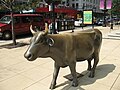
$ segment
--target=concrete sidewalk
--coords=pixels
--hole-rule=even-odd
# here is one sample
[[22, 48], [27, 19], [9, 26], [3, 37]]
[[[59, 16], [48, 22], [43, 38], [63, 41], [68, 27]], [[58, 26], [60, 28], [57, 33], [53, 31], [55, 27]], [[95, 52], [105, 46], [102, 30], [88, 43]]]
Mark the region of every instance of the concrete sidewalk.
[[[26, 50], [28, 46], [27, 44], [26, 46], [10, 49], [4, 48], [0, 48], [0, 90], [49, 90], [49, 88], [52, 78], [53, 69], [53, 65], [54, 61], [50, 58], [40, 58], [35, 61], [31, 62], [27, 61], [24, 57], [24, 53]], [[109, 27], [96, 27], [100, 29], [103, 34], [103, 41], [101, 50], [100, 55], [100, 61], [96, 70], [96, 73], [94, 78], [89, 78], [88, 76], [89, 72], [85, 69], [87, 69], [87, 61], [77, 63], [77, 68], [76, 66], [77, 72], [78, 72], [83, 74], [84, 76], [79, 78], [79, 86], [77, 87], [73, 87], [71, 86], [71, 82], [64, 78], [63, 76], [70, 74], [70, 71], [68, 67], [64, 68], [61, 68], [59, 74], [57, 81], [57, 85], [55, 89], [56, 90], [120, 90], [120, 57], [119, 53], [120, 49], [120, 40], [116, 39], [110, 39], [104, 38], [110, 33], [114, 31], [115, 30], [110, 31]], [[23, 39], [17, 41], [28, 42], [30, 38], [26, 38], [28, 39]], [[0, 42], [1, 45], [6, 44], [4, 43]], [[76, 30], [80, 30], [78, 27]], [[6, 43], [10, 43], [12, 41], [10, 41]], [[114, 29], [117, 30], [119, 29]]]

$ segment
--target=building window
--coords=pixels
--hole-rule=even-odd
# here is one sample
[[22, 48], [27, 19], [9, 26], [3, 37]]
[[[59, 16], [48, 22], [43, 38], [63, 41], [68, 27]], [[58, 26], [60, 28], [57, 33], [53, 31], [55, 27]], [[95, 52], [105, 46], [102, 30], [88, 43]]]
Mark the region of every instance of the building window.
[[76, 9], [78, 9], [79, 8], [79, 4], [77, 2], [76, 4]]
[[75, 8], [75, 4], [73, 2], [72, 7]]

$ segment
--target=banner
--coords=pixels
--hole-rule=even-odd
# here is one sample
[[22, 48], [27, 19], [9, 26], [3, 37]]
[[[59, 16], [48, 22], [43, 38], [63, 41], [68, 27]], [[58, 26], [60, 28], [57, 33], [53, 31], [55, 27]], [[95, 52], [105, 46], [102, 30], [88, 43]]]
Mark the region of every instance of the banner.
[[112, 0], [107, 0], [106, 5], [106, 9], [111, 9], [112, 5]]
[[104, 9], [104, 4], [105, 0], [100, 0], [100, 9]]
[[100, 0], [100, 9], [111, 9], [112, 5], [112, 0]]
[[84, 11], [83, 15], [84, 13], [83, 17], [84, 15], [83, 21], [84, 19], [83, 23], [86, 24], [92, 24], [92, 20], [93, 22], [92, 17], [92, 11]]

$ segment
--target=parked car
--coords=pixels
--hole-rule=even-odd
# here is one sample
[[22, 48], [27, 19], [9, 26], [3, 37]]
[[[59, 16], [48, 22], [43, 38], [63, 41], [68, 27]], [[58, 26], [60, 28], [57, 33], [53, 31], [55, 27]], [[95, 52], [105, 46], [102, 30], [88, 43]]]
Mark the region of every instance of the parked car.
[[99, 19], [96, 21], [96, 25], [100, 25], [98, 26], [103, 25], [104, 21], [105, 20]]
[[[34, 26], [35, 26], [40, 29], [43, 30], [44, 28], [44, 18], [39, 14], [15, 14], [13, 15], [14, 25], [14, 29], [15, 35], [25, 34], [30, 33], [30, 29], [29, 28], [31, 24]], [[10, 15], [7, 15], [3, 16], [0, 20], [0, 37], [2, 37], [4, 39], [11, 39], [12, 35], [11, 24], [11, 16]]]

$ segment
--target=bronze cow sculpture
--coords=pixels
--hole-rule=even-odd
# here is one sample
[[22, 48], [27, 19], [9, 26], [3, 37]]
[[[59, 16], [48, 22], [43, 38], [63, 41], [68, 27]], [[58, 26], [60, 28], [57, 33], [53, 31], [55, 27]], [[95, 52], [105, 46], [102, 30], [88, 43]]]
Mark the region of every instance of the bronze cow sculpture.
[[[31, 40], [30, 45], [24, 55], [24, 56], [27, 60], [32, 61], [39, 57], [46, 58], [46, 57], [50, 57], [55, 61], [54, 68], [53, 79], [50, 86], [50, 89], [54, 89], [56, 84], [56, 80], [59, 72], [60, 67], [64, 67], [69, 66], [71, 73], [73, 77], [72, 86], [76, 87], [78, 84], [76, 72], [76, 62], [78, 61], [82, 61], [87, 60], [88, 62], [88, 70], [90, 70], [90, 74], [89, 77], [93, 78], [95, 73], [95, 70], [99, 60], [99, 54], [102, 41], [102, 34], [98, 29], [94, 29], [76, 32], [72, 33], [54, 34], [48, 34], [48, 30], [45, 30], [45, 32], [34, 32], [31, 26], [31, 32], [35, 33]], [[92, 68], [91, 61], [93, 58], [94, 59], [94, 63]]]

